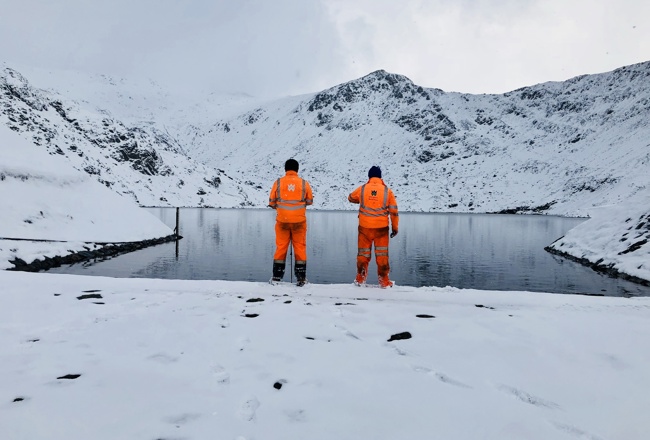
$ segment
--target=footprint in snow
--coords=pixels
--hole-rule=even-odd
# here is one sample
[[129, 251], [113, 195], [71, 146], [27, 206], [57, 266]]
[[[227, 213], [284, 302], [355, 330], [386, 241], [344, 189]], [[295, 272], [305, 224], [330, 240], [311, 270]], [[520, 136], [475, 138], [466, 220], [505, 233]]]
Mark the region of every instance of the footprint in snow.
[[260, 403], [256, 396], [251, 395], [245, 399], [240, 406], [238, 414], [242, 420], [247, 421], [254, 421], [256, 417], [256, 412], [260, 405]]
[[496, 388], [503, 392], [511, 395], [515, 397], [525, 403], [533, 405], [538, 407], [542, 407], [552, 409], [558, 409], [561, 407], [555, 403], [530, 394], [522, 390], [512, 387], [505, 385], [501, 385]]
[[219, 384], [226, 384], [230, 383], [230, 375], [223, 366], [222, 366], [218, 364], [212, 367], [213, 374], [216, 380]]
[[301, 410], [297, 410], [285, 411], [285, 413], [290, 422], [304, 422], [306, 419], [305, 410], [299, 409]]
[[166, 417], [164, 419], [165, 422], [175, 425], [177, 428], [189, 422], [191, 422], [201, 417], [201, 415], [197, 413], [185, 413], [183, 414]]
[[150, 356], [146, 359], [151, 360], [157, 362], [161, 364], [171, 364], [177, 362], [179, 358], [163, 353], [157, 353], [155, 354]]
[[345, 328], [338, 325], [334, 325], [334, 327], [341, 331], [345, 336], [358, 340], [360, 340], [360, 338]]
[[474, 388], [443, 373], [437, 372], [429, 368], [420, 366], [412, 366], [414, 371], [423, 373], [434, 377], [440, 381], [446, 384], [469, 389]]
[[556, 422], [551, 422], [555, 428], [565, 433], [573, 436], [579, 439], [586, 440], [604, 440], [603, 438], [589, 433], [573, 426], [567, 424]]

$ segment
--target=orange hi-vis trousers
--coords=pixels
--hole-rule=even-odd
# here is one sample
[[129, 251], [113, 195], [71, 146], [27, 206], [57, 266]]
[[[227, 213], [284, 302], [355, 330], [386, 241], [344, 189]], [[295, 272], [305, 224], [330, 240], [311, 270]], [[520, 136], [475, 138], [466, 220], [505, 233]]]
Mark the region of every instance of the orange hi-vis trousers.
[[359, 274], [363, 270], [367, 275], [367, 270], [368, 264], [371, 258], [371, 249], [374, 242], [375, 254], [379, 277], [384, 277], [388, 275], [390, 270], [388, 249], [389, 243], [389, 227], [379, 228], [367, 228], [359, 226], [358, 242], [357, 271]]
[[275, 229], [276, 239], [276, 251], [274, 255], [274, 263], [285, 263], [288, 249], [292, 243], [296, 261], [296, 264], [306, 264], [307, 257], [306, 248], [306, 244], [307, 222], [285, 223], [276, 221]]

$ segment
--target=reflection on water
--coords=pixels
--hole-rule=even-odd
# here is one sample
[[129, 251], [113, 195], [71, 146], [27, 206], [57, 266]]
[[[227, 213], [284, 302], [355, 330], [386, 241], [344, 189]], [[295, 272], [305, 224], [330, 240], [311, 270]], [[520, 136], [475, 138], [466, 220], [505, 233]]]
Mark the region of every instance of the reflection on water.
[[[400, 217], [400, 232], [390, 243], [391, 277], [397, 284], [415, 286], [444, 286], [497, 290], [518, 290], [615, 295], [650, 295], [650, 288], [599, 274], [588, 268], [545, 252], [543, 248], [584, 220], [544, 216], [402, 213]], [[168, 243], [92, 264], [78, 265], [54, 269], [50, 272], [109, 276], [181, 279], [214, 279], [256, 281], [266, 281], [270, 278], [274, 248], [274, 232], [275, 210], [182, 209], [180, 232], [184, 238], [178, 244]], [[354, 278], [357, 241], [357, 212], [308, 211], [308, 215], [308, 279], [315, 283], [351, 283]], [[171, 227], [175, 227], [175, 208], [148, 208], [151, 212]], [[376, 266], [372, 257], [369, 282], [376, 282]], [[290, 281], [288, 269], [284, 280]]]

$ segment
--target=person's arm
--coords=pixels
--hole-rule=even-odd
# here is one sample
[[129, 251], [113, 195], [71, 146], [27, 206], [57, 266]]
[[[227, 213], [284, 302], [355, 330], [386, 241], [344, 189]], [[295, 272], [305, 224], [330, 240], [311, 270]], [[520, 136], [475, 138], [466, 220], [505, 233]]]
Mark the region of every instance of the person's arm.
[[389, 188], [388, 201], [388, 208], [391, 221], [391, 228], [392, 230], [390, 236], [392, 238], [398, 234], [399, 226], [399, 215], [397, 203], [393, 192]]
[[277, 180], [275, 180], [270, 193], [269, 198], [269, 202], [268, 206], [273, 209], [277, 209]]
[[311, 187], [309, 183], [305, 180], [306, 191], [305, 194], [305, 202], [307, 206], [308, 206], [313, 204], [313, 195]]
[[361, 187], [356, 188], [353, 192], [349, 194], [348, 199], [348, 201], [352, 203], [359, 204], [360, 202], [360, 197]]

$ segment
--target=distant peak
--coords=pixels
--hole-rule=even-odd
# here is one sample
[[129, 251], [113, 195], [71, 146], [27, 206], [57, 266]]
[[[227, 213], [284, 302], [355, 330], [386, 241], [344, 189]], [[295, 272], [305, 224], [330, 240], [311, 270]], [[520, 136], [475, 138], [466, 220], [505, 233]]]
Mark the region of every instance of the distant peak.
[[405, 76], [386, 72], [385, 70], [378, 70], [359, 78], [339, 85], [319, 93], [309, 103], [308, 111], [315, 111], [329, 107], [341, 112], [346, 105], [370, 99], [390, 99], [403, 101], [411, 105], [419, 99], [431, 100], [428, 92], [423, 88], [414, 84], [410, 79]]
[[361, 81], [369, 79], [385, 80], [392, 84], [397, 83], [403, 83], [414, 84], [407, 76], [387, 72], [387, 71], [381, 69], [370, 73], [356, 81]]

